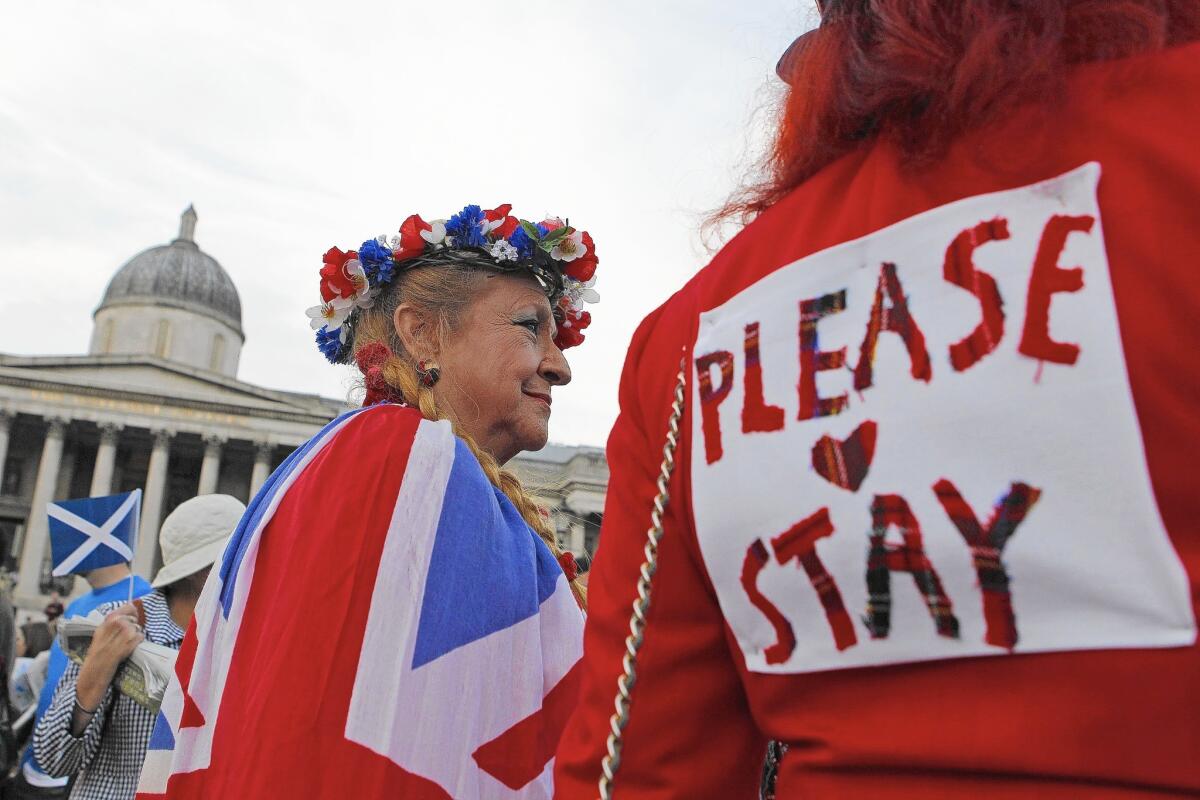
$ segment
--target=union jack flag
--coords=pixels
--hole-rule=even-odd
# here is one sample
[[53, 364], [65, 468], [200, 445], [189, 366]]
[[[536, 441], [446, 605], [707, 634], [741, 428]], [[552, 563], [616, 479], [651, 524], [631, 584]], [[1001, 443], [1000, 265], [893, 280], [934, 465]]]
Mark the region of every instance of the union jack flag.
[[445, 422], [428, 422], [412, 409], [387, 405], [352, 411], [335, 420], [281, 464], [255, 497], [201, 596], [151, 739], [138, 798], [550, 798], [553, 752], [575, 699], [584, 619], [556, 560], [504, 495], [489, 483], [476, 458]]

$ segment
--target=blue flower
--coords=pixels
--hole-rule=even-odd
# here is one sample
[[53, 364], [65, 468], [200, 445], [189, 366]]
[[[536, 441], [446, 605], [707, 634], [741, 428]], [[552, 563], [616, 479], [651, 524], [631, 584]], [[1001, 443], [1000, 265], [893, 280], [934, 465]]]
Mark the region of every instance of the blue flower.
[[447, 221], [446, 226], [447, 235], [454, 237], [455, 247], [483, 247], [487, 243], [482, 227], [486, 220], [480, 205], [466, 205], [462, 211], [454, 215]]
[[518, 258], [522, 259], [531, 257], [534, 245], [533, 241], [528, 235], [523, 227], [518, 226], [513, 232], [509, 238], [509, 242], [517, 251]]
[[316, 334], [315, 338], [319, 349], [330, 362], [335, 364], [340, 363], [345, 354], [343, 344], [341, 340], [341, 330], [330, 332], [323, 326]]
[[[519, 259], [530, 258], [536, 245], [534, 241], [526, 232], [522, 226], [518, 226], [510, 236], [508, 241], [517, 251]], [[544, 237], [549, 233], [549, 229], [543, 225], [539, 224], [535, 226], [539, 234], [539, 238]]]
[[371, 273], [367, 271], [369, 281], [372, 288], [377, 288], [390, 282], [394, 278], [395, 262], [388, 260], [380, 264], [372, 279]]
[[358, 251], [358, 258], [371, 287], [376, 288], [389, 282], [393, 276], [394, 264], [391, 251], [376, 240], [370, 240], [363, 242]]

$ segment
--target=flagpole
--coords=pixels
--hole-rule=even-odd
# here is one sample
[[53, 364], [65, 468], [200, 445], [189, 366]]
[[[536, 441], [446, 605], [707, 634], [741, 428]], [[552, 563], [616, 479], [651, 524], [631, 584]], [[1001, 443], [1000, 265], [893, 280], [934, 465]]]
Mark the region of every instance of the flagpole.
[[[137, 495], [136, 512], [136, 517], [131, 538], [133, 542], [130, 553], [136, 553], [137, 542], [140, 535], [141, 519], [140, 515], [141, 507], [141, 488], [134, 489]], [[127, 604], [132, 604], [132, 595], [135, 576], [134, 571], [134, 563], [132, 559], [128, 563], [129, 567], [128, 586], [128, 595]]]

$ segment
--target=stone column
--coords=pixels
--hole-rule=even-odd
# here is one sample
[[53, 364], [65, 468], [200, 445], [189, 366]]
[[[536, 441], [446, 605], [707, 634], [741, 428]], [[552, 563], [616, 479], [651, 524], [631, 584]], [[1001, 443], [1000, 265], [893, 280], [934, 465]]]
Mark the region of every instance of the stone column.
[[204, 439], [205, 449], [199, 479], [197, 494], [202, 495], [211, 494], [217, 491], [222, 450], [224, 439], [217, 436], [206, 436]]
[[12, 424], [15, 418], [15, 414], [7, 409], [0, 409], [0, 487], [3, 487], [5, 466], [9, 444], [10, 434]]
[[250, 485], [250, 497], [252, 498], [270, 475], [273, 446], [270, 442], [260, 441], [255, 444], [255, 458]]
[[100, 437], [89, 494], [92, 498], [112, 494], [115, 459], [118, 441], [123, 426], [116, 423], [101, 423], [99, 427]]
[[48, 544], [48, 519], [46, 509], [47, 503], [53, 500], [60, 467], [67, 421], [60, 418], [49, 418], [47, 430], [34, 488], [22, 551], [17, 590], [17, 594], [24, 598], [33, 598], [40, 594], [39, 586], [43, 564]]
[[174, 433], [164, 430], [151, 431], [153, 437], [153, 441], [141, 511], [142, 516], [137, 546], [135, 551], [134, 572], [149, 579], [153, 569], [158, 546], [158, 534], [161, 521], [167, 485], [170, 441]]

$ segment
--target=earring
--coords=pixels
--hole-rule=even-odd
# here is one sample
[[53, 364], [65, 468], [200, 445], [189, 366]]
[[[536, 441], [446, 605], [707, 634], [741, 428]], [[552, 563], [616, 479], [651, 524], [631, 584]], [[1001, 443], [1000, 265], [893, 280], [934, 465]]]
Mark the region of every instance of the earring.
[[418, 361], [417, 365], [415, 369], [421, 385], [426, 388], [431, 388], [437, 383], [440, 378], [440, 370], [433, 362], [422, 359]]

